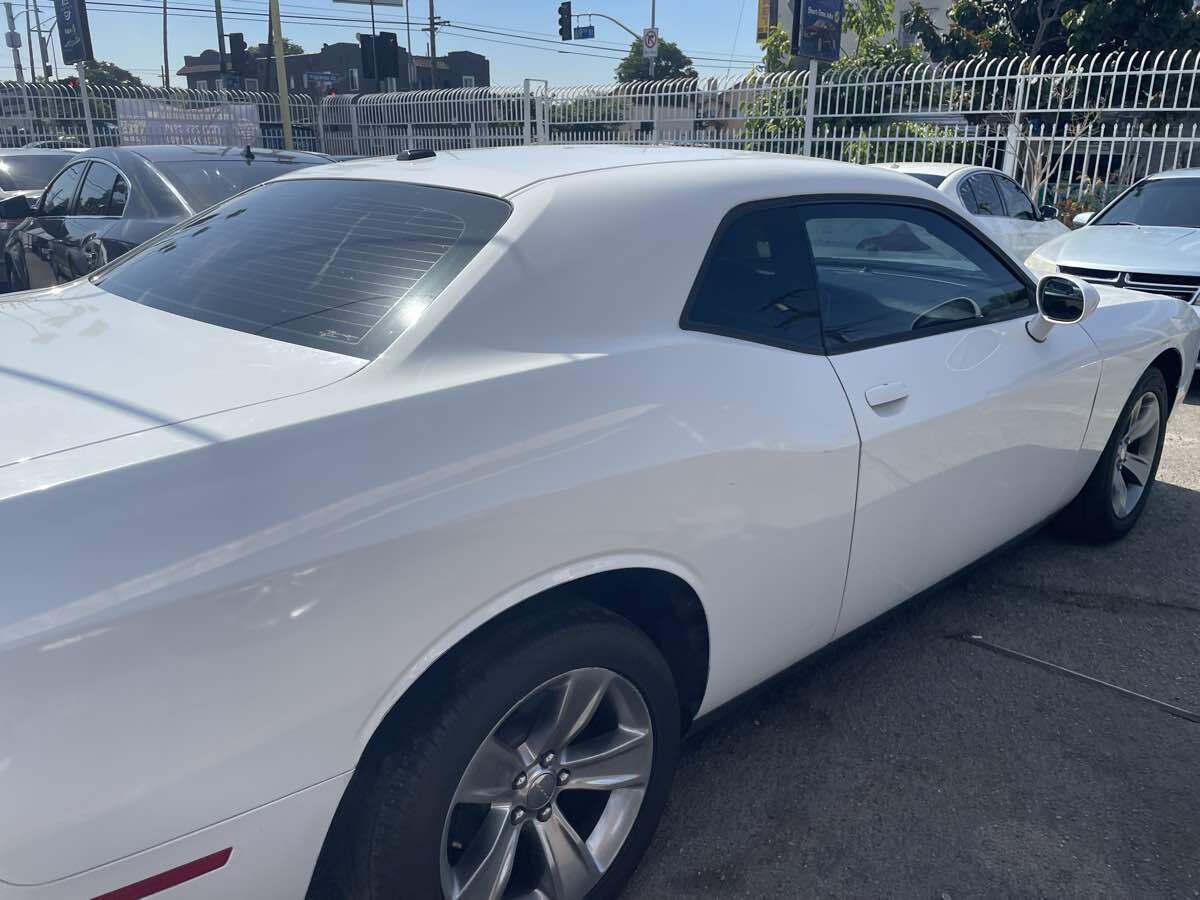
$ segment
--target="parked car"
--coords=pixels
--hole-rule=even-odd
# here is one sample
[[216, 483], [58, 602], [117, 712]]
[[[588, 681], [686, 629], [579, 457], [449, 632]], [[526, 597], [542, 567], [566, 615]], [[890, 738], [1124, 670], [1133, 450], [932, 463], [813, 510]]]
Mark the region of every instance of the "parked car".
[[0, 877], [13, 900], [144, 895], [145, 884], [204, 898], [428, 898], [612, 896], [633, 871], [665, 806], [682, 735], [694, 722], [801, 658], [1055, 515], [1090, 540], [1116, 539], [1135, 525], [1151, 493], [1168, 416], [1187, 392], [1200, 343], [1200, 321], [1175, 300], [1104, 289], [1064, 274], [1035, 280], [942, 194], [897, 173], [825, 161], [687, 147], [546, 146], [437, 153], [307, 167], [234, 196], [71, 285], [25, 294], [0, 317], [4, 428], [0, 430], [0, 721], [5, 727], [0, 778], [0, 815]]
[[958, 164], [904, 162], [883, 164], [879, 166], [910, 175], [934, 187], [949, 199], [952, 204], [969, 214], [977, 225], [1018, 259], [1023, 259], [1038, 246], [1055, 237], [1068, 232], [1068, 227], [1058, 220], [1058, 210], [1052, 206], [1037, 207], [1018, 183], [1000, 171], [993, 168]]
[[1075, 275], [1092, 283], [1120, 287], [1172, 297], [1192, 305], [1200, 316], [1200, 167], [1158, 173], [1135, 183], [1097, 213], [1086, 212], [1076, 215], [1072, 222], [1080, 227], [1037, 248], [1025, 262], [1036, 274], [1063, 273]]
[[9, 231], [4, 246], [5, 283], [14, 291], [68, 282], [94, 270], [178, 222], [254, 184], [301, 168], [330, 161], [321, 154], [248, 149], [164, 145], [158, 146], [96, 148], [75, 156], [46, 188], [39, 200], [31, 204], [24, 195], [0, 201], [0, 217], [21, 222]]
[[[0, 202], [22, 194], [31, 201], [39, 197], [49, 181], [79, 151], [30, 149], [0, 150]], [[9, 231], [23, 221], [24, 216], [16, 218], [0, 218], [0, 247], [6, 241]], [[0, 285], [0, 290], [5, 289], [6, 285]]]

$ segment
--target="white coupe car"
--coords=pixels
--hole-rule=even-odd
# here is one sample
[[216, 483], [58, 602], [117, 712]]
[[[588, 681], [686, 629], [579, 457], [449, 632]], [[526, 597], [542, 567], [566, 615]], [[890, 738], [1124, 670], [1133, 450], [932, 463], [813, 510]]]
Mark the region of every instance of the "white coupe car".
[[1080, 213], [1073, 221], [1081, 227], [1043, 245], [1027, 258], [1026, 265], [1038, 275], [1059, 272], [1073, 274], [1095, 284], [1118, 286], [1173, 297], [1190, 304], [1200, 316], [1200, 168], [1168, 171], [1152, 175], [1134, 184], [1098, 213]]
[[1134, 525], [1150, 496], [1168, 417], [1187, 391], [1200, 344], [1198, 319], [1174, 299], [1099, 290], [1067, 275], [1038, 282], [933, 188], [894, 172], [812, 160], [698, 149], [565, 146], [409, 154], [303, 170], [232, 197], [79, 282], [0, 299], [0, 467], [0, 899], [183, 898], [610, 898], [632, 873], [665, 806], [682, 735], [694, 721], [817, 649], [1052, 517], [1092, 540], [1116, 539]]
[[876, 166], [905, 173], [926, 183], [940, 191], [950, 203], [969, 215], [977, 226], [1018, 259], [1025, 259], [1036, 247], [1070, 231], [1058, 218], [1058, 210], [1052, 206], [1037, 207], [1018, 183], [997, 169], [963, 164], [906, 162], [881, 164]]

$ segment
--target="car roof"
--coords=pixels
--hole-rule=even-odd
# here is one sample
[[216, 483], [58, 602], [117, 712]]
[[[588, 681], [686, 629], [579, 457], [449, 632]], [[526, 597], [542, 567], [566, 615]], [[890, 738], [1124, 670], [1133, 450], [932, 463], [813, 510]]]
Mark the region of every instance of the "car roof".
[[1200, 168], [1183, 168], [1163, 171], [1147, 176], [1148, 179], [1153, 180], [1176, 178], [1200, 178]]
[[921, 193], [914, 179], [852, 164], [779, 154], [691, 147], [596, 144], [566, 144], [465, 150], [438, 150], [433, 157], [402, 161], [393, 156], [368, 158], [287, 173], [281, 179], [338, 178], [398, 181], [451, 188], [502, 197], [506, 197], [534, 183], [564, 177], [584, 177], [588, 174], [632, 167], [686, 166], [692, 178], [719, 192], [723, 181], [733, 175], [747, 175], [747, 164], [756, 164], [755, 174], [772, 173], [803, 177], [805, 183], [797, 181], [795, 194], [819, 193], [821, 174], [835, 174], [844, 179], [849, 172], [869, 180], [884, 179], [891, 185], [887, 192]]
[[[153, 163], [189, 160], [220, 159], [240, 156], [248, 149], [244, 146], [235, 147], [231, 146], [222, 147], [191, 145], [138, 145], [113, 148], [95, 148], [89, 152], [95, 153], [102, 150], [133, 153]], [[255, 157], [284, 160], [292, 158], [314, 161], [328, 161], [329, 157], [322, 154], [303, 151], [286, 151], [264, 148], [250, 147]]]
[[897, 162], [871, 164], [876, 168], [881, 168], [908, 174], [922, 174], [946, 176], [961, 170], [972, 169], [985, 169], [989, 168], [963, 163]]

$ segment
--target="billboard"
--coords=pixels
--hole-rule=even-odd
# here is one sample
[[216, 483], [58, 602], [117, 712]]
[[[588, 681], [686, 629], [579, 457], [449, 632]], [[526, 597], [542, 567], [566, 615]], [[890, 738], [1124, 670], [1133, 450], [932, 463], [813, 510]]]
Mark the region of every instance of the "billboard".
[[844, 0], [803, 0], [800, 12], [794, 17], [791, 46], [792, 54], [812, 60], [837, 61], [839, 54], [844, 8]]
[[94, 59], [86, 7], [86, 0], [54, 0], [63, 62], [67, 64], [75, 64]]

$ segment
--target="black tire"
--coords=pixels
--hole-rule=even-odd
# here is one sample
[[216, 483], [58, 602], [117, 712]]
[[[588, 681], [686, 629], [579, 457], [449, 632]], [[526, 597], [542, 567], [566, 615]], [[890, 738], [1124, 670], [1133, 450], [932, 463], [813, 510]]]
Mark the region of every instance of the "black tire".
[[408, 701], [398, 720], [385, 724], [386, 734], [375, 741], [352, 778], [323, 851], [307, 898], [311, 900], [431, 900], [442, 897], [440, 861], [443, 829], [453, 796], [474, 753], [514, 705], [550, 679], [578, 668], [599, 667], [618, 673], [634, 685], [648, 708], [653, 731], [652, 770], [633, 827], [601, 879], [587, 894], [588, 900], [616, 897], [644, 854], [666, 804], [679, 752], [681, 715], [675, 682], [664, 657], [644, 634], [621, 616], [581, 602], [519, 618], [466, 645], [445, 669]]
[[[1156, 367], [1151, 367], [1140, 378], [1123, 408], [1108, 442], [1085, 486], [1060, 516], [1057, 523], [1059, 530], [1068, 535], [1092, 543], [1107, 543], [1123, 537], [1134, 527], [1141, 515], [1152, 490], [1163, 449], [1168, 411], [1168, 391], [1163, 373]], [[1159, 406], [1158, 442], [1154, 452], [1148, 481], [1135, 506], [1125, 516], [1117, 516], [1111, 497], [1111, 481], [1120, 444], [1134, 405], [1148, 392], [1155, 393]]]

